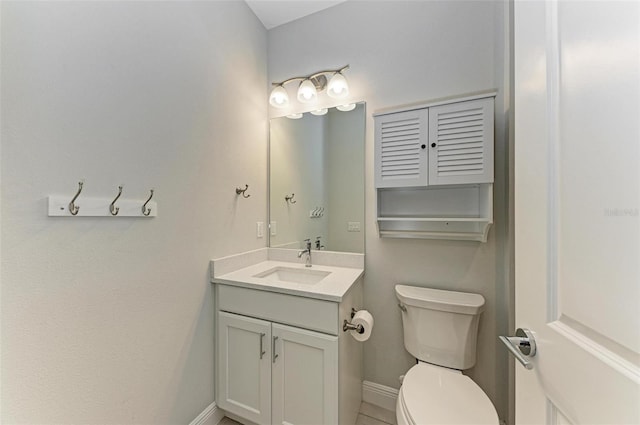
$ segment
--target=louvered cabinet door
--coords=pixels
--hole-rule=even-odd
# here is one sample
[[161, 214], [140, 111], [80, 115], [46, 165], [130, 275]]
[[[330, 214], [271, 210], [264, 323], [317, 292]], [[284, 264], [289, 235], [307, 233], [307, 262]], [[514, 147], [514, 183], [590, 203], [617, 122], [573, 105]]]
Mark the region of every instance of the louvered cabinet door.
[[429, 108], [429, 185], [491, 183], [494, 179], [493, 139], [494, 129], [494, 98], [485, 98]]
[[427, 185], [427, 161], [428, 113], [426, 109], [375, 116], [375, 144], [376, 188], [423, 186]]

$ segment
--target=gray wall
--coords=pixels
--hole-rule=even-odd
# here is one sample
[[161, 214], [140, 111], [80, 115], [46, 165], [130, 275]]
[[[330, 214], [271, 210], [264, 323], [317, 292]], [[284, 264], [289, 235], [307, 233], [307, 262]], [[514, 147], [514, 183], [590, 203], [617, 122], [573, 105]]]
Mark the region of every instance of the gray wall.
[[[209, 259], [265, 246], [264, 239], [255, 239], [255, 221], [266, 221], [266, 151], [267, 129], [266, 31], [244, 2], [1, 2], [2, 120], [2, 268], [1, 331], [2, 423], [188, 424], [214, 400], [213, 352], [214, 324], [208, 265]], [[54, 194], [73, 196], [80, 178], [85, 178], [84, 196], [115, 197], [117, 185], [125, 183], [123, 198], [141, 199], [155, 187], [159, 214], [155, 219], [113, 218], [47, 218], [47, 195]], [[234, 188], [249, 183], [250, 199], [237, 199]]]
[[[505, 28], [504, 13], [507, 3], [488, 1], [430, 1], [418, 2], [384, 1], [370, 2], [350, 1], [269, 31], [269, 80], [276, 81], [350, 63], [351, 67], [346, 73], [351, 89], [350, 100], [365, 100], [367, 104], [366, 171], [366, 268], [364, 294], [366, 307], [376, 318], [376, 328], [371, 338], [365, 345], [365, 380], [399, 388], [398, 376], [406, 372], [415, 361], [403, 348], [401, 317], [395, 303], [394, 284], [402, 283], [481, 293], [485, 298], [487, 308], [481, 319], [477, 366], [467, 372], [485, 391], [493, 401], [501, 418], [507, 418], [507, 365], [497, 344], [497, 336], [508, 324], [504, 251], [506, 218], [505, 137], [506, 125], [503, 112], [505, 108]], [[371, 113], [382, 108], [492, 88], [498, 89], [496, 129], [496, 149], [495, 224], [486, 243], [446, 241], [379, 239], [376, 228], [376, 198], [373, 175], [373, 121]], [[271, 108], [271, 116], [289, 113]], [[332, 101], [325, 96], [321, 101], [330, 106]]]

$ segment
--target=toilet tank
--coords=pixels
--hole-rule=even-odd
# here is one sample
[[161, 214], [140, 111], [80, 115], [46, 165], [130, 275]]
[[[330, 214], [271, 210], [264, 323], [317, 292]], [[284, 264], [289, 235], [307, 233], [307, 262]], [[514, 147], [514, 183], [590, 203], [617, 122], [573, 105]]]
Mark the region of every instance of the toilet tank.
[[484, 308], [485, 299], [478, 294], [450, 291], [404, 285], [395, 285], [395, 291], [401, 307], [404, 333], [404, 343], [406, 350], [419, 360], [450, 368], [462, 370], [473, 367], [476, 361], [476, 347], [479, 318]]

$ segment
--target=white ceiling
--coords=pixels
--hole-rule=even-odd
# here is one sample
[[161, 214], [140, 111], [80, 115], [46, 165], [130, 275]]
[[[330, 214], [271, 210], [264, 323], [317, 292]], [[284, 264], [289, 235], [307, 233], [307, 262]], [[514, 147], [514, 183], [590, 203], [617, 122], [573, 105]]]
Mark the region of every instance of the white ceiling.
[[347, 0], [245, 0], [248, 5], [253, 11], [263, 24], [267, 30], [336, 5]]

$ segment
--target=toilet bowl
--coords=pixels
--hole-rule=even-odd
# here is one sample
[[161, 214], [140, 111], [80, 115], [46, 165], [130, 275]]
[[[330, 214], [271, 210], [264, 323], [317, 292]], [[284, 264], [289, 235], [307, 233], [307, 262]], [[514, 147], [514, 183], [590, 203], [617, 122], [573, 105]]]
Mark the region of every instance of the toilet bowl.
[[479, 316], [484, 307], [484, 298], [477, 294], [448, 291], [402, 285], [396, 285], [396, 293], [402, 313], [405, 347], [419, 362], [405, 374], [396, 405], [396, 414], [398, 425], [486, 425], [499, 425], [499, 418], [491, 401], [478, 385], [460, 371], [474, 366]]
[[409, 369], [405, 377], [397, 398], [396, 413], [398, 425], [496, 425], [500, 422], [493, 405], [486, 394], [468, 377], [457, 371], [421, 362]]

